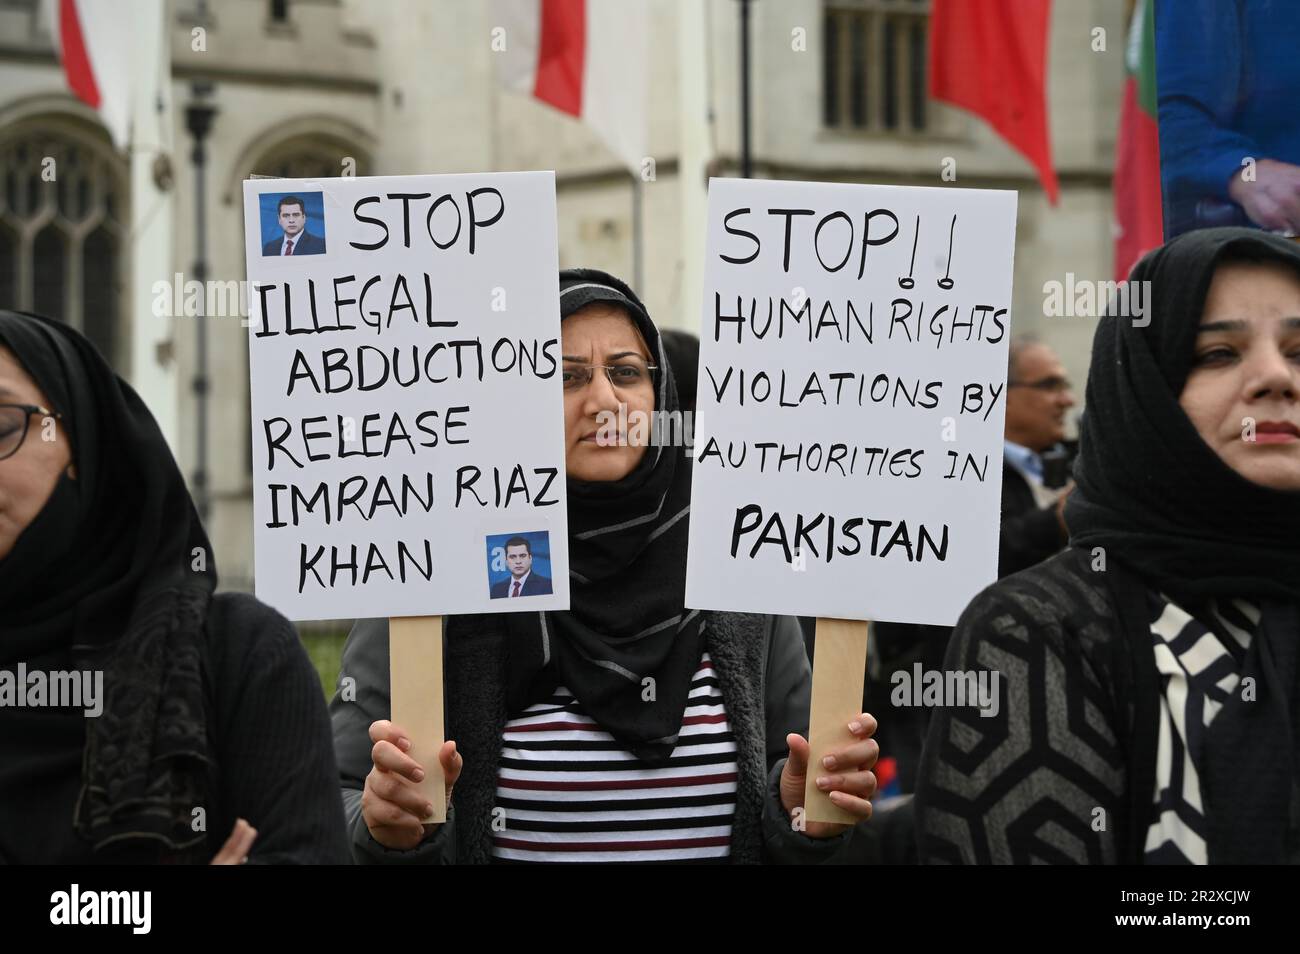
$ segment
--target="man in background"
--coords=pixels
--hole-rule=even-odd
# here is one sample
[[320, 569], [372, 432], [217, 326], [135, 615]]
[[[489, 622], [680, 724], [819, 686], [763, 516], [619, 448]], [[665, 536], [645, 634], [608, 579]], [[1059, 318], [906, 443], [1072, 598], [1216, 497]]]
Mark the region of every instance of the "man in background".
[[1031, 336], [1014, 337], [1010, 345], [1006, 406], [1001, 530], [999, 552], [999, 579], [1050, 558], [1067, 544], [1068, 536], [1063, 517], [1064, 502], [1073, 486], [1072, 482], [1060, 487], [1047, 471], [1049, 452], [1060, 461], [1065, 455], [1060, 446], [1065, 436], [1066, 413], [1076, 402], [1066, 372], [1054, 350]]
[[[1064, 368], [1052, 348], [1030, 336], [1017, 336], [1010, 343], [1004, 438], [1004, 458], [998, 576], [1004, 577], [1049, 558], [1066, 546], [1067, 535], [1062, 515], [1064, 501], [1073, 485], [1065, 479], [1068, 456], [1064, 445], [1066, 413], [1076, 402]], [[883, 751], [877, 772], [882, 794], [911, 793], [931, 713], [928, 708], [894, 708], [889, 705], [895, 671], [909, 671], [919, 662], [924, 671], [941, 671], [952, 627], [916, 624], [872, 623], [863, 710], [882, 716], [876, 737]]]

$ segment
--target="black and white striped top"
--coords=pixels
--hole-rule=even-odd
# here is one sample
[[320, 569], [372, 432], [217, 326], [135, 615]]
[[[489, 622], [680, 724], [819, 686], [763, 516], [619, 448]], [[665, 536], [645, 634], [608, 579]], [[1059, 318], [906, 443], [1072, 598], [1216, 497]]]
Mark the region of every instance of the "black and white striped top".
[[504, 809], [504, 830], [494, 830], [493, 855], [495, 863], [578, 862], [721, 862], [729, 855], [737, 785], [736, 747], [712, 662], [706, 651], [693, 677], [678, 743], [665, 766], [647, 766], [595, 724], [568, 690], [559, 687], [550, 699], [534, 704], [505, 724], [495, 806]]
[[1242, 600], [1219, 600], [1209, 603], [1211, 628], [1162, 595], [1151, 600], [1155, 663], [1164, 688], [1161, 702], [1154, 799], [1156, 809], [1154, 821], [1148, 830], [1144, 853], [1147, 864], [1207, 864], [1208, 858], [1206, 839], [1208, 832], [1197, 765], [1204, 763], [1203, 749], [1210, 724], [1240, 684], [1240, 671], [1261, 616], [1258, 606]]

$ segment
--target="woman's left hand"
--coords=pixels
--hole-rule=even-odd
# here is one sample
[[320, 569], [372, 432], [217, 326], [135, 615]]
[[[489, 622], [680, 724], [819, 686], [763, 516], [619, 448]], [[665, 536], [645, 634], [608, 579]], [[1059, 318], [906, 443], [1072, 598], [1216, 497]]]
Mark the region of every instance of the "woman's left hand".
[[[827, 794], [834, 805], [864, 820], [871, 816], [872, 806], [869, 800], [876, 792], [877, 782], [873, 769], [879, 756], [879, 745], [871, 738], [877, 727], [877, 721], [869, 714], [863, 713], [847, 725], [855, 740], [852, 744], [834, 751], [825, 757], [826, 764], [811, 767], [818, 787]], [[780, 782], [781, 803], [789, 816], [804, 805], [805, 783], [808, 772], [809, 742], [801, 736], [793, 733], [787, 736], [789, 755], [782, 771]], [[850, 826], [842, 824], [807, 821], [802, 833], [813, 838], [826, 838], [835, 836]]]

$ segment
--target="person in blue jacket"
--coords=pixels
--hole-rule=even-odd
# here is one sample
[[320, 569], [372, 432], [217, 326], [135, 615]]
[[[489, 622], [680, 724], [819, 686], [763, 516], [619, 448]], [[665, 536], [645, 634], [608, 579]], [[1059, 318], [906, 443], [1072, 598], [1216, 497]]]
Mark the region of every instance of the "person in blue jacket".
[[1292, 0], [1160, 0], [1155, 10], [1158, 105], [1166, 240], [1192, 228], [1239, 224], [1290, 234], [1300, 232], [1300, 123], [1294, 111], [1295, 90], [1300, 89], [1300, 58], [1294, 54], [1300, 41], [1300, 20]]

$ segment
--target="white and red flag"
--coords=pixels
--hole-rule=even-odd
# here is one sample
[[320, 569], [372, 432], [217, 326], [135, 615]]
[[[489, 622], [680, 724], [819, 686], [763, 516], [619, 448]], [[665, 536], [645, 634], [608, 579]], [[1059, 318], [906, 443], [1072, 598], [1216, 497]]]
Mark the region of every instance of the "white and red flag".
[[117, 147], [125, 151], [130, 137], [133, 95], [140, 82], [157, 83], [162, 51], [150, 49], [154, 44], [142, 45], [141, 37], [157, 36], [164, 13], [164, 0], [44, 0], [47, 19], [69, 88], [79, 99], [97, 111]]
[[638, 170], [647, 152], [647, 108], [649, 16], [645, 0], [494, 0], [492, 25], [504, 28], [504, 47], [495, 52], [498, 79], [505, 87], [527, 94], [587, 124], [630, 170]]

